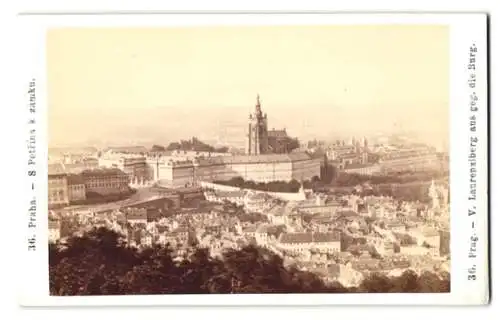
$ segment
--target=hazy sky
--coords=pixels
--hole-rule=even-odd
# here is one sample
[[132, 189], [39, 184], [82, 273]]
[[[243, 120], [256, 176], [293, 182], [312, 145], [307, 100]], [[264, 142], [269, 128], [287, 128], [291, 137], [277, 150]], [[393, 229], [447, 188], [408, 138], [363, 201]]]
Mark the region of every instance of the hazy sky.
[[97, 141], [116, 145], [147, 141], [165, 144], [171, 141], [194, 136], [209, 140], [224, 134], [222, 128], [228, 126], [228, 141], [243, 141], [249, 112], [253, 110], [257, 92], [261, 97], [263, 110], [269, 116], [269, 127], [286, 128], [291, 135], [301, 138], [334, 138], [338, 135], [361, 135], [392, 129], [396, 123], [401, 127], [443, 141], [448, 135], [449, 53], [448, 28], [443, 26], [393, 26], [202, 27], [151, 29], [58, 29], [49, 31], [47, 39], [49, 106], [49, 136], [51, 145]]

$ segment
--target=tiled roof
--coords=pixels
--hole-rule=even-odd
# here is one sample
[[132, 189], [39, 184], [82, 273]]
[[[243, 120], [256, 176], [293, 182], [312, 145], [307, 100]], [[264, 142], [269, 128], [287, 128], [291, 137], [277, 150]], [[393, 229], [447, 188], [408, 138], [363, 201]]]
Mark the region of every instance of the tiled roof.
[[308, 160], [312, 159], [310, 155], [304, 152], [294, 152], [296, 153], [291, 153], [287, 154], [291, 161], [299, 161]]
[[333, 220], [333, 219], [330, 213], [316, 213], [311, 216], [311, 219], [315, 220], [318, 219], [322, 219]]
[[261, 163], [273, 163], [292, 162], [303, 161], [312, 159], [311, 156], [304, 152], [295, 152], [287, 154], [273, 154], [251, 155], [243, 155], [221, 156], [207, 158], [203, 157], [199, 157], [191, 161], [170, 161], [167, 163], [171, 166], [185, 166], [198, 165], [202, 166], [215, 165], [221, 165]]
[[100, 168], [98, 169], [85, 170], [80, 173], [84, 176], [97, 176], [116, 175], [126, 175], [123, 171], [117, 168]]
[[260, 224], [256, 230], [257, 233], [267, 233], [269, 230], [271, 226], [272, 225], [262, 224], [261, 225]]
[[221, 165], [225, 163], [224, 158], [226, 158], [227, 157], [220, 156], [217, 156], [213, 157], [204, 158], [206, 157], [200, 157], [194, 160], [194, 162], [195, 164], [207, 166], [208, 165], [215, 165], [219, 164]]
[[359, 158], [360, 156], [360, 155], [356, 153], [352, 153], [353, 152], [349, 153], [346, 153], [341, 156], [342, 159], [352, 159]]
[[178, 161], [172, 160], [170, 160], [167, 162], [168, 166], [177, 167], [191, 167], [194, 165], [193, 162], [194, 161], [186, 160], [176, 160]]
[[285, 154], [273, 154], [251, 155], [244, 155], [238, 156], [224, 157], [224, 162], [227, 164], [253, 163], [272, 163], [297, 161], [310, 160], [311, 158], [307, 153], [301, 152]]
[[320, 243], [329, 242], [335, 242], [340, 241], [340, 233], [336, 232], [325, 233], [315, 232], [308, 232], [304, 233], [283, 233], [280, 237], [280, 243], [301, 243], [322, 242]]
[[245, 191], [235, 190], [237, 191], [214, 191], [215, 196], [218, 197], [230, 198], [237, 197], [244, 197], [245, 193], [246, 195]]
[[342, 205], [341, 203], [337, 202], [329, 202], [318, 205], [317, 205], [315, 201], [313, 202], [300, 203], [298, 206], [298, 209], [320, 208], [325, 208], [329, 207], [334, 208], [341, 207]]

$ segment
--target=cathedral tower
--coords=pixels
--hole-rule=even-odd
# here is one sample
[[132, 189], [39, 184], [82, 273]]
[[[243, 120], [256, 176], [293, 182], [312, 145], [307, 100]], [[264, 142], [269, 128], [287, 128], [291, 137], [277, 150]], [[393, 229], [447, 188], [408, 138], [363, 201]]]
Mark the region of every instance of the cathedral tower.
[[257, 100], [254, 113], [250, 114], [249, 118], [247, 138], [247, 144], [246, 153], [250, 155], [254, 155], [263, 154], [267, 153], [269, 149], [268, 144], [267, 116], [267, 115], [262, 113], [259, 94], [257, 96]]

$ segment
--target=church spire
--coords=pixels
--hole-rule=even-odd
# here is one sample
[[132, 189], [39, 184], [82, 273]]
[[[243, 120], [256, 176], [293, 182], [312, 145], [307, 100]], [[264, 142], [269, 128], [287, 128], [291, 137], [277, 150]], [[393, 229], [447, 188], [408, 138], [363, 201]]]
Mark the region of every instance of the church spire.
[[260, 117], [262, 114], [260, 100], [260, 96], [261, 95], [257, 94], [256, 101], [255, 112], [257, 117]]

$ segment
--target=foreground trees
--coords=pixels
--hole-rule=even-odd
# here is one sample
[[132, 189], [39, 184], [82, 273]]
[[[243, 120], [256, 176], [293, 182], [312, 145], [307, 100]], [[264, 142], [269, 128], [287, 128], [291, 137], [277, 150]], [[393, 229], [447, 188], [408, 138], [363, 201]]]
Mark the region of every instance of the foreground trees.
[[449, 279], [443, 280], [431, 273], [418, 276], [412, 272], [407, 272], [398, 278], [389, 278], [384, 276], [374, 275], [366, 279], [359, 288], [345, 288], [337, 283], [326, 285], [317, 275], [292, 268], [286, 270], [280, 257], [265, 250], [252, 246], [248, 246], [239, 250], [228, 250], [221, 259], [211, 257], [206, 249], [194, 249], [187, 259], [179, 263], [172, 259], [171, 248], [156, 246], [140, 251], [126, 246], [121, 236], [102, 227], [87, 233], [83, 237], [70, 237], [65, 245], [49, 245], [50, 287], [51, 295], [112, 295], [135, 294], [262, 293], [329, 293], [345, 292], [449, 292]]

